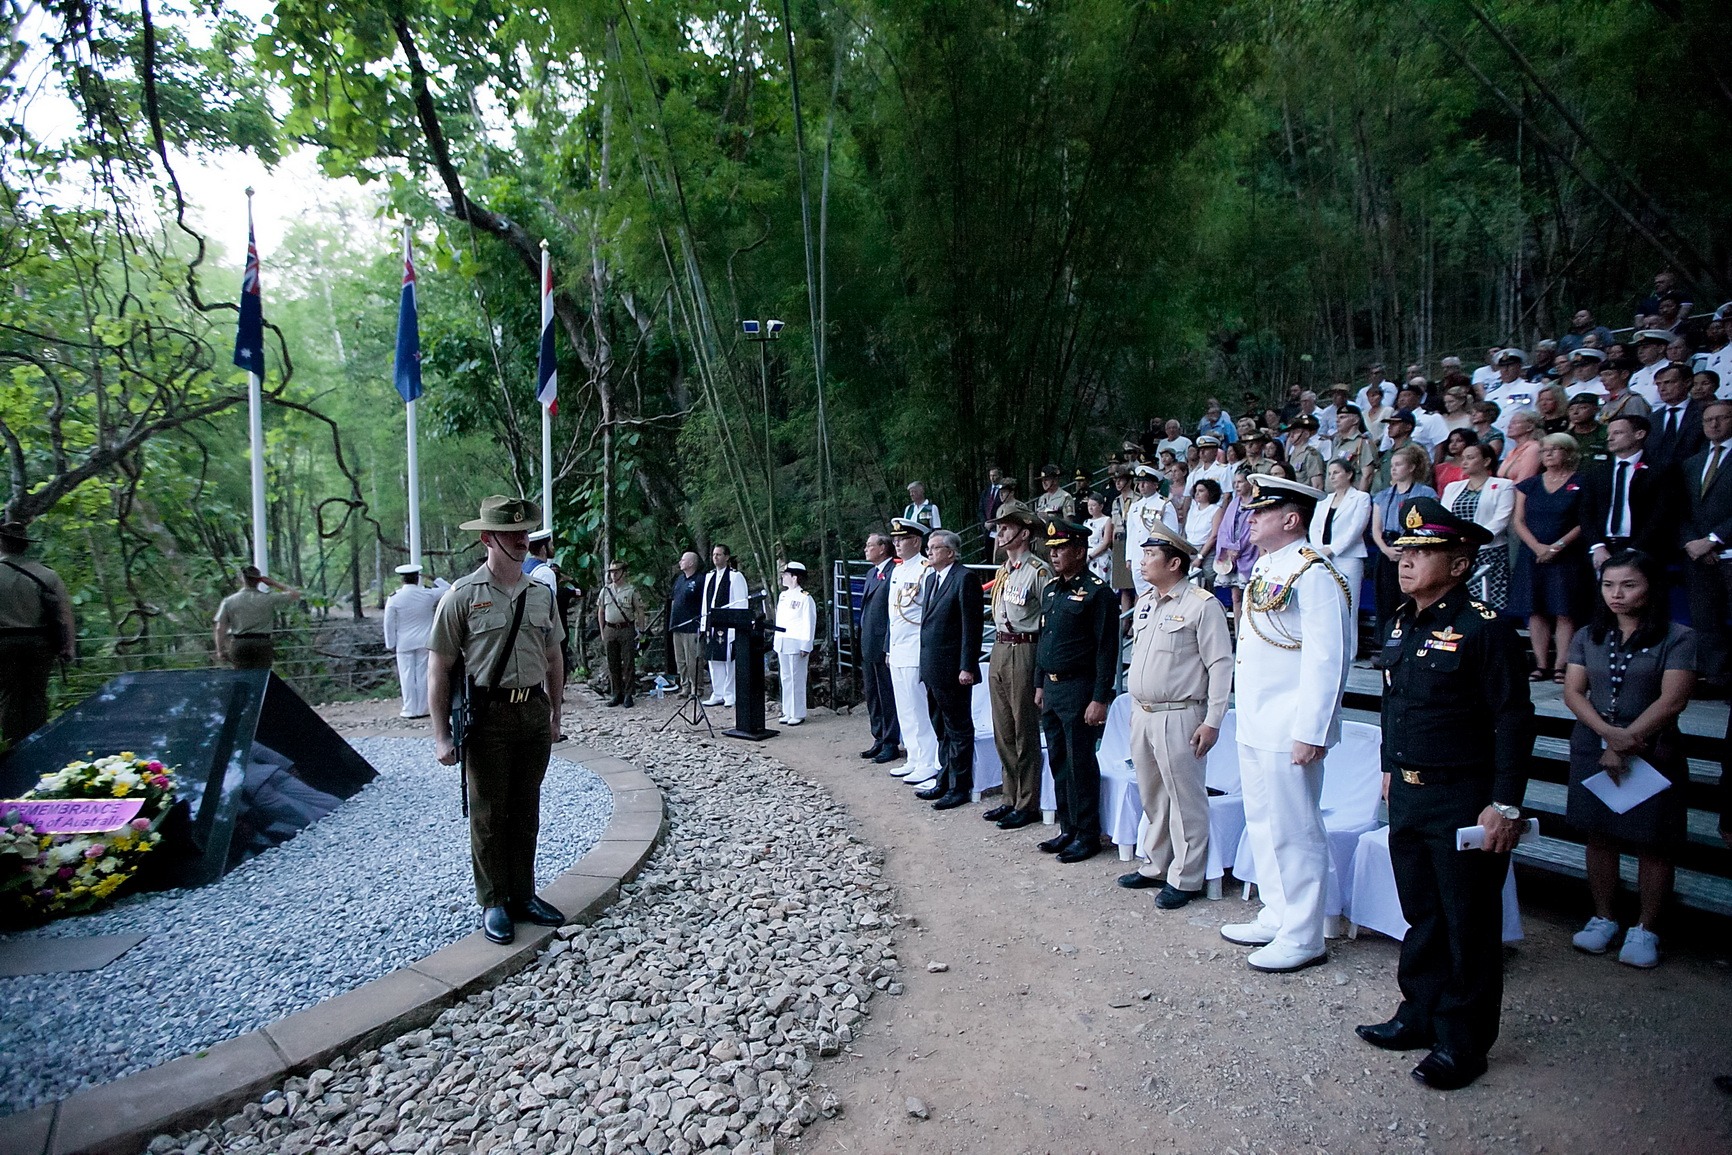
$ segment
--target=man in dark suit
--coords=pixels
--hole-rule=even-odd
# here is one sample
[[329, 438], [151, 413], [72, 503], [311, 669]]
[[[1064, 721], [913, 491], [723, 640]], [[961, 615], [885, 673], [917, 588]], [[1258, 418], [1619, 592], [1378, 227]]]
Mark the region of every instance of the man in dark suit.
[[1673, 547], [1673, 520], [1667, 508], [1671, 488], [1665, 471], [1651, 467], [1645, 459], [1646, 444], [1652, 430], [1648, 417], [1626, 412], [1613, 418], [1606, 427], [1609, 460], [1586, 475], [1583, 529], [1595, 571], [1621, 549], [1635, 548], [1661, 558], [1669, 556]]
[[979, 503], [979, 514], [980, 522], [990, 535], [993, 528], [993, 519], [998, 509], [1003, 503], [1000, 493], [1003, 477], [1002, 472], [996, 465], [988, 469], [988, 486], [982, 493]]
[[1689, 399], [1689, 389], [1692, 378], [1690, 366], [1673, 361], [1656, 374], [1654, 383], [1661, 400], [1649, 416], [1652, 430], [1645, 456], [1651, 467], [1665, 471], [1681, 463], [1702, 449], [1706, 441], [1703, 429], [1703, 405]]
[[860, 612], [860, 654], [864, 692], [874, 744], [860, 755], [882, 765], [901, 756], [899, 723], [895, 708], [893, 683], [888, 662], [889, 640], [889, 578], [894, 562], [892, 545], [887, 535], [874, 532], [866, 538], [864, 557], [873, 567], [866, 572]]
[[972, 690], [980, 680], [979, 660], [982, 642], [984, 593], [979, 575], [963, 566], [958, 556], [960, 541], [954, 532], [938, 530], [928, 538], [929, 574], [924, 582], [920, 648], [920, 678], [927, 689], [929, 704], [938, 741], [941, 767], [938, 784], [916, 796], [934, 802], [934, 809], [945, 810], [963, 805], [971, 799], [974, 732], [972, 717]]
[[1724, 691], [1732, 674], [1732, 643], [1727, 626], [1728, 609], [1732, 599], [1732, 401], [1716, 400], [1707, 404], [1703, 417], [1704, 447], [1682, 463], [1676, 483], [1683, 492], [1684, 521], [1679, 535], [1686, 555], [1685, 570], [1692, 622], [1699, 636], [1699, 673], [1704, 681]]

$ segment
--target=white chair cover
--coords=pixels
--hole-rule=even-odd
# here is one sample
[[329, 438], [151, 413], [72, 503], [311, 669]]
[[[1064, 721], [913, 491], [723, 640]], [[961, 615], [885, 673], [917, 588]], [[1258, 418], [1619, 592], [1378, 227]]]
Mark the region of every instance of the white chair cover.
[[1129, 694], [1118, 694], [1109, 707], [1108, 715], [1098, 750], [1098, 758], [1104, 775], [1110, 766], [1115, 767], [1122, 763], [1128, 766], [1130, 762], [1130, 713], [1135, 704]]
[[[1353, 857], [1350, 897], [1346, 916], [1355, 926], [1376, 931], [1399, 941], [1404, 938], [1409, 926], [1402, 913], [1392, 868], [1389, 844], [1389, 828], [1384, 826], [1361, 835]], [[1523, 940], [1524, 935], [1512, 862], [1503, 887], [1503, 941], [1507, 943]]]

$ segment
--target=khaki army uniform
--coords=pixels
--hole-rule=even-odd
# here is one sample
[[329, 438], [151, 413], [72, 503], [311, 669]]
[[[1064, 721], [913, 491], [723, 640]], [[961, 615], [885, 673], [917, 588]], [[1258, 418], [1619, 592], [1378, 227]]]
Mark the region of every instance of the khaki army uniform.
[[56, 572], [39, 563], [19, 556], [6, 556], [0, 563], [0, 670], [0, 736], [9, 747], [43, 725], [47, 718], [47, 683], [63, 640], [63, 625], [59, 611], [69, 596]]
[[278, 592], [267, 592], [249, 588], [227, 595], [220, 604], [214, 621], [224, 626], [229, 638], [229, 654], [231, 665], [237, 669], [270, 669], [274, 661], [274, 618], [276, 610], [292, 603], [293, 598]]
[[1042, 621], [1042, 596], [1054, 573], [1045, 561], [1031, 553], [1018, 562], [1005, 561], [998, 567], [991, 594], [992, 617], [997, 636], [989, 660], [988, 683], [995, 743], [1003, 766], [1004, 804], [1025, 812], [1039, 810], [1041, 757], [1040, 713], [1034, 701], [1036, 645]]
[[628, 582], [605, 584], [598, 596], [602, 620], [601, 633], [610, 680], [610, 690], [616, 703], [632, 696], [635, 677], [635, 653], [637, 637], [646, 627], [647, 617], [642, 597], [637, 589]]
[[540, 790], [550, 756], [552, 740], [551, 706], [546, 685], [550, 675], [548, 651], [557, 647], [560, 631], [552, 593], [546, 585], [525, 577], [509, 589], [494, 585], [485, 566], [455, 582], [439, 603], [429, 641], [430, 651], [448, 658], [461, 658], [465, 674], [479, 683], [488, 682], [506, 644], [517, 596], [527, 597], [520, 630], [496, 685], [478, 688], [473, 707], [476, 711], [465, 739], [472, 859], [478, 902], [484, 907], [519, 905], [534, 898], [534, 859], [539, 827]]
[[1133, 617], [1133, 651], [1126, 684], [1136, 706], [1130, 715], [1131, 753], [1149, 826], [1145, 851], [1150, 861], [1139, 869], [1146, 878], [1162, 878], [1175, 889], [1192, 892], [1203, 888], [1209, 828], [1209, 811], [1204, 762], [1194, 755], [1190, 739], [1201, 724], [1219, 729], [1228, 708], [1233, 672], [1233, 649], [1225, 611], [1215, 596], [1183, 580], [1164, 596], [1153, 587], [1138, 600]]

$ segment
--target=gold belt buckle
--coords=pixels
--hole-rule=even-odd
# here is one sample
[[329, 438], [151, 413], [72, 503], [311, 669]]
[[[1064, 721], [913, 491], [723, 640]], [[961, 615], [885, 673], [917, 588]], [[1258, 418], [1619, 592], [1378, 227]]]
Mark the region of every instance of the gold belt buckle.
[[1156, 712], [1154, 706], [1150, 703], [1138, 701], [1137, 704], [1139, 708], [1145, 712]]
[[510, 688], [508, 691], [508, 699], [511, 704], [520, 704], [526, 702], [530, 696], [531, 688], [527, 687], [520, 688]]
[[1413, 786], [1419, 786], [1423, 785], [1423, 781], [1421, 773], [1417, 770], [1403, 769], [1401, 772], [1402, 779], [1405, 784]]
[[1059, 676], [1055, 673], [1049, 673], [1048, 677], [1050, 681], [1055, 683], [1059, 681]]

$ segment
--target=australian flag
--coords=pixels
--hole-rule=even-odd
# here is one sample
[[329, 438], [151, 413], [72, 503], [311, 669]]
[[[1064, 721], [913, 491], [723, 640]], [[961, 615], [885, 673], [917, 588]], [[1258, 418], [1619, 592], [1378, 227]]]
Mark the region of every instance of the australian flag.
[[264, 336], [260, 287], [260, 262], [249, 208], [249, 224], [247, 254], [239, 306], [239, 320], [233, 359], [235, 365], [261, 378], [265, 375]]
[[422, 387], [416, 294], [416, 276], [411, 253], [409, 231], [405, 226], [403, 241], [404, 268], [402, 282], [394, 368], [395, 387], [405, 402], [413, 402], [422, 395]]
[[537, 373], [537, 400], [552, 414], [557, 413], [557, 370], [554, 351], [553, 304], [551, 266], [544, 246], [542, 271], [541, 326]]

